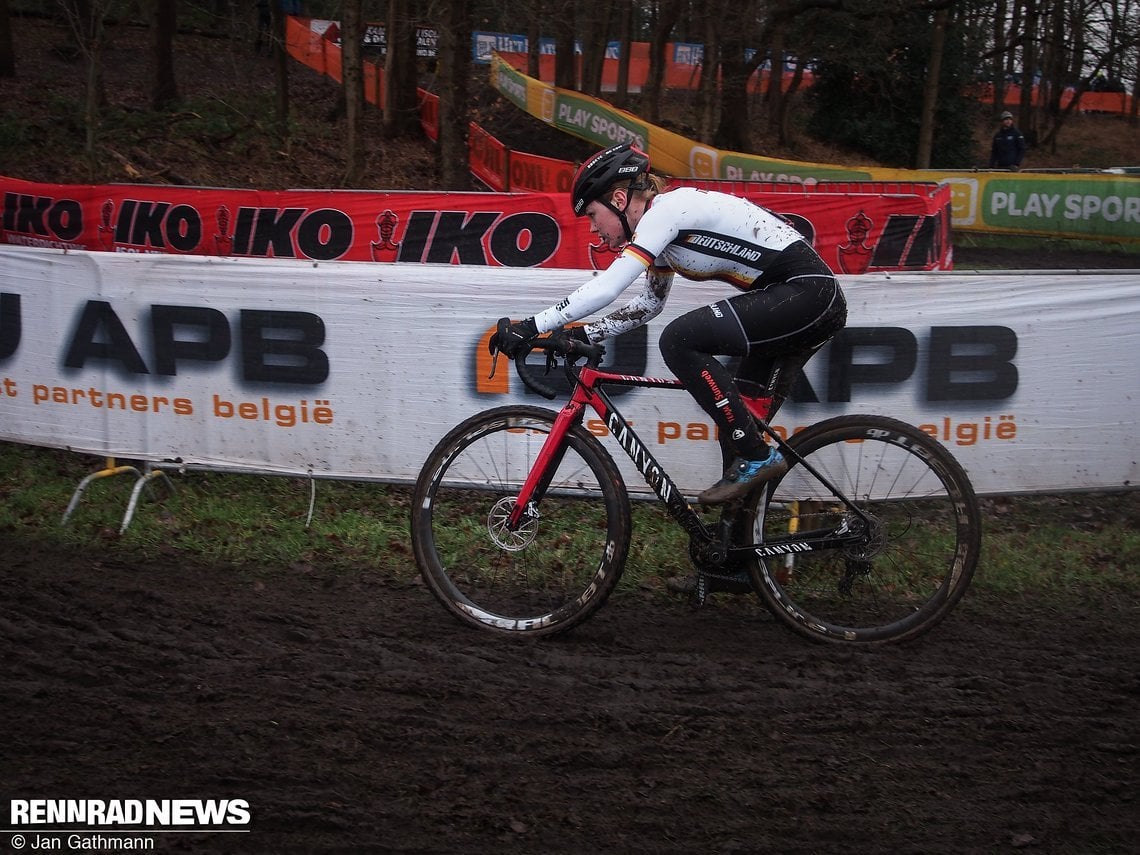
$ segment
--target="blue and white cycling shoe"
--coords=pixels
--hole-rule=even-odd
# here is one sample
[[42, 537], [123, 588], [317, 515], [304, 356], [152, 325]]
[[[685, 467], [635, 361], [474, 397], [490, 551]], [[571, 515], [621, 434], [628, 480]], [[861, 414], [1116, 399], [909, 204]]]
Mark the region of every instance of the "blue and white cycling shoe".
[[698, 496], [698, 501], [704, 505], [712, 505], [721, 504], [745, 496], [754, 488], [784, 474], [789, 469], [783, 456], [778, 450], [773, 448], [766, 459], [758, 460], [748, 460], [738, 457], [727, 468], [722, 479]]

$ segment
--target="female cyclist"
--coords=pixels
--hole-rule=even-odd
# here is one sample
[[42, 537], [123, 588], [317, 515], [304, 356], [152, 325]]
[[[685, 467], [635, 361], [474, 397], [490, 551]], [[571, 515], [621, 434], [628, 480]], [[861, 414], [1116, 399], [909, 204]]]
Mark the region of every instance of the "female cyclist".
[[[664, 181], [650, 173], [648, 156], [627, 143], [606, 149], [587, 160], [577, 171], [570, 196], [575, 216], [589, 216], [591, 227], [611, 249], [622, 251], [611, 265], [555, 305], [516, 324], [501, 318], [489, 346], [512, 357], [541, 333], [559, 329], [609, 305], [644, 273], [644, 286], [626, 305], [599, 319], [563, 333], [593, 343], [647, 324], [663, 310], [676, 272], [691, 280], [717, 279], [728, 283], [742, 292], [677, 317], [661, 333], [659, 345], [666, 364], [718, 426], [726, 466], [722, 479], [698, 496], [700, 503], [713, 506], [745, 496], [752, 488], [782, 474], [788, 468], [781, 454], [766, 444], [736, 385], [743, 383], [750, 395], [773, 397], [770, 415], [784, 400], [798, 371], [846, 322], [846, 303], [834, 274], [798, 231], [776, 215], [746, 200], [726, 194], [681, 187], [664, 193]], [[740, 358], [735, 377], [717, 357]]]

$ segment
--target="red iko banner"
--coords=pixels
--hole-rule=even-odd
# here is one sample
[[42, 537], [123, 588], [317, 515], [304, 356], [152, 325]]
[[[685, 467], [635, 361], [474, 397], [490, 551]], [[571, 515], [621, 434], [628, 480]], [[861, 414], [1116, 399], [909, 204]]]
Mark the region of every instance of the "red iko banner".
[[[297, 190], [276, 192], [233, 189], [202, 189], [152, 185], [60, 185], [36, 183], [0, 176], [0, 243], [98, 251], [297, 259], [603, 269], [615, 258], [589, 231], [588, 219], [572, 217], [566, 193], [446, 193]], [[813, 244], [837, 273], [951, 269], [950, 187], [932, 184], [851, 183], [814, 186], [681, 181], [683, 185], [728, 191], [747, 198], [785, 217]]]

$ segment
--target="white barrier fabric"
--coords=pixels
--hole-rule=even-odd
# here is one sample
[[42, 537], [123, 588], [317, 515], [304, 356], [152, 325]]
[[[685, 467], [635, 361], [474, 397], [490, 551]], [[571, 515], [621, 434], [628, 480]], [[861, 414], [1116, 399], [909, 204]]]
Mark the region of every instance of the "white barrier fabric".
[[[276, 473], [396, 481], [412, 481], [434, 444], [457, 421], [485, 408], [516, 402], [560, 406], [527, 393], [502, 359], [495, 380], [486, 379], [485, 341], [498, 316], [524, 317], [554, 302], [590, 275], [581, 271], [272, 260], [75, 252], [0, 246], [0, 438], [111, 457]], [[842, 277], [849, 304], [848, 327], [807, 368], [804, 383], [774, 421], [776, 429], [789, 432], [830, 416], [853, 412], [885, 413], [919, 425], [949, 446], [983, 493], [1116, 488], [1137, 484], [1140, 450], [1135, 424], [1140, 416], [1140, 275], [1133, 272], [1007, 274], [919, 273]], [[710, 421], [684, 392], [636, 389], [615, 398], [645, 444], [684, 491], [702, 490], [718, 473], [719, 457]], [[608, 362], [627, 372], [667, 376], [655, 339], [669, 318], [730, 294], [724, 285], [679, 280], [664, 314], [643, 335], [631, 334], [611, 343]], [[616, 444], [605, 442], [635, 490], [645, 486]]]

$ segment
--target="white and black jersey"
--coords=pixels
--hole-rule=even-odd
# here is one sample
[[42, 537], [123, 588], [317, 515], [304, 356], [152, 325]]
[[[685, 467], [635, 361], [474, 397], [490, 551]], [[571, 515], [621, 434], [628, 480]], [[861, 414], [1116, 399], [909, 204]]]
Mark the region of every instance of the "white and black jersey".
[[770, 398], [769, 416], [778, 409], [803, 365], [846, 323], [846, 304], [838, 280], [799, 232], [774, 214], [737, 196], [682, 188], [653, 197], [629, 243], [611, 266], [557, 304], [534, 317], [539, 333], [559, 328], [607, 306], [644, 273], [645, 287], [623, 307], [585, 325], [586, 336], [594, 343], [646, 324], [662, 311], [677, 272], [689, 280], [719, 280], [738, 288], [737, 292], [674, 318], [659, 334], [659, 345], [664, 361], [717, 426], [727, 467], [734, 455], [747, 460], [764, 460], [768, 453], [763, 436], [740, 394], [740, 383], [747, 381], [752, 397]]
[[752, 289], [779, 259], [785, 249], [805, 239], [792, 226], [769, 211], [742, 198], [718, 192], [681, 188], [653, 197], [630, 241], [613, 264], [556, 305], [534, 317], [540, 333], [582, 318], [609, 305], [645, 272], [645, 287], [626, 306], [586, 327], [590, 338], [595, 341], [629, 331], [658, 315], [665, 304], [675, 272], [691, 280], [720, 280], [744, 291]]

